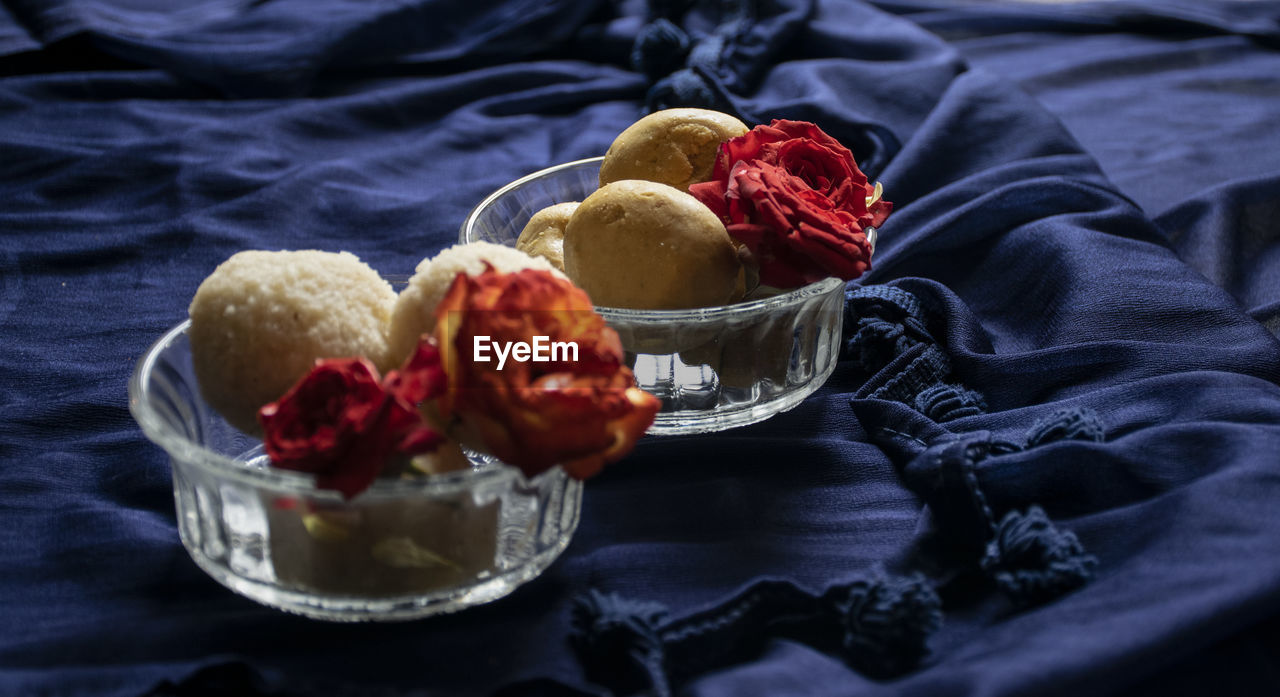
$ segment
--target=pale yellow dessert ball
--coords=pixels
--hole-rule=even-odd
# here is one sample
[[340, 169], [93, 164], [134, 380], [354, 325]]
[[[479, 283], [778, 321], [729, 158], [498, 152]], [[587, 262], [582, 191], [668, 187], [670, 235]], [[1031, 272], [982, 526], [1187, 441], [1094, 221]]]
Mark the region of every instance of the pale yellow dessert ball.
[[316, 359], [365, 356], [381, 370], [389, 369], [388, 327], [396, 296], [389, 284], [353, 254], [309, 251], [243, 251], [219, 265], [199, 287], [189, 307], [191, 323], [188, 333], [195, 371], [205, 400], [235, 427], [252, 435], [260, 432], [256, 416], [260, 407], [279, 398], [311, 369]]
[[577, 209], [579, 202], [568, 202], [553, 205], [542, 209], [535, 213], [523, 229], [516, 243], [515, 248], [530, 255], [544, 258], [551, 262], [557, 269], [564, 271], [563, 252], [564, 231], [573, 212]]
[[740, 261], [734, 245], [720, 219], [693, 196], [665, 184], [636, 180], [626, 180], [607, 184], [586, 198], [571, 217], [565, 232], [564, 251], [566, 274], [600, 306], [639, 309], [681, 309], [724, 305], [734, 300], [739, 289]]
[[564, 274], [543, 257], [533, 257], [511, 247], [480, 241], [449, 247], [434, 257], [423, 260], [417, 267], [414, 275], [395, 301], [391, 317], [390, 338], [390, 352], [398, 365], [413, 352], [423, 334], [433, 332], [435, 324], [434, 310], [458, 274], [477, 275], [483, 272], [487, 262], [498, 272], [509, 273], [525, 269], [536, 269], [548, 271], [564, 279]]
[[686, 192], [691, 184], [709, 180], [720, 145], [723, 141], [745, 134], [749, 130], [745, 124], [733, 116], [717, 111], [693, 108], [673, 108], [652, 113], [640, 119], [624, 130], [612, 143], [605, 156], [600, 169], [599, 182], [601, 186], [617, 181], [637, 179], [659, 182]]

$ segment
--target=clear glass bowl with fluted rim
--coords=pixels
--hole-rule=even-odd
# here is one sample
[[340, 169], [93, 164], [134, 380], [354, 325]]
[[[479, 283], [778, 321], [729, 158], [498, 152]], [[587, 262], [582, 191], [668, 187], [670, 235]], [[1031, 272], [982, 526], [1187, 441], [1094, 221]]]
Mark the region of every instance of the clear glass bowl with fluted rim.
[[201, 397], [184, 321], [155, 342], [137, 364], [129, 385], [130, 409], [145, 435], [170, 454], [179, 537], [195, 563], [221, 584], [264, 605], [318, 619], [338, 621], [403, 620], [455, 611], [501, 598], [544, 571], [566, 548], [579, 521], [582, 485], [557, 467], [530, 479], [518, 469], [482, 455], [470, 454], [472, 468], [410, 479], [381, 480], [349, 501], [334, 491], [317, 488], [313, 476], [269, 467], [261, 441], [241, 433], [219, 416]]
[[[834, 371], [839, 352], [845, 283], [830, 277], [800, 288], [725, 306], [682, 310], [639, 310], [603, 307], [595, 308], [619, 334], [640, 387], [662, 399], [662, 407], [648, 433], [670, 435], [718, 431], [761, 421], [795, 406], [820, 387]], [[531, 216], [548, 205], [582, 200], [597, 188], [601, 156], [561, 164], [527, 175], [491, 193], [470, 212], [460, 229], [461, 242], [483, 241], [513, 246]], [[868, 238], [874, 246], [876, 229], [867, 227]]]

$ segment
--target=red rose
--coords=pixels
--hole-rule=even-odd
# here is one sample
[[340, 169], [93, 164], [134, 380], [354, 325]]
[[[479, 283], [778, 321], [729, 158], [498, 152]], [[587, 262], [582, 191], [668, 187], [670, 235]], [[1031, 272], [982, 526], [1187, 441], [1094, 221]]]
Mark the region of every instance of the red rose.
[[[875, 186], [870, 184], [855, 162], [852, 152], [813, 123], [787, 120], [773, 120], [770, 124], [757, 126], [745, 135], [723, 142], [714, 167], [712, 180], [725, 181], [731, 169], [737, 162], [757, 159], [780, 166], [803, 179], [810, 187], [832, 199], [835, 204], [858, 216], [860, 226], [880, 226], [892, 210], [892, 204], [875, 196]], [[866, 200], [875, 198], [869, 205]]]
[[802, 286], [831, 276], [847, 279], [856, 278], [870, 268], [869, 247], [865, 235], [851, 214], [833, 205], [830, 199], [811, 189], [799, 178], [774, 165], [754, 161], [739, 163], [731, 173], [726, 199], [731, 222], [727, 226], [729, 233], [748, 247], [756, 258], [762, 283], [782, 288]]
[[840, 169], [855, 171], [863, 184], [867, 180], [853, 162], [852, 153], [835, 139], [810, 122], [783, 120], [774, 120], [768, 125], [760, 125], [743, 135], [722, 143], [713, 171], [713, 178], [723, 179], [737, 161], [760, 159], [774, 164], [778, 163], [777, 149], [780, 144], [793, 141], [807, 141], [813, 148], [824, 153], [823, 159], [842, 160], [848, 163]]
[[793, 287], [834, 275], [848, 281], [864, 273], [870, 266], [870, 247], [862, 228], [883, 224], [893, 206], [879, 197], [877, 189], [858, 168], [850, 151], [815, 125], [807, 122], [776, 120], [722, 144], [713, 171], [713, 181], [691, 185], [690, 192], [723, 219], [731, 235], [746, 246], [760, 262], [761, 283], [782, 287]]
[[428, 387], [429, 377], [391, 373], [393, 389], [384, 388], [373, 365], [365, 358], [322, 359], [280, 399], [259, 409], [259, 420], [265, 433], [264, 446], [275, 467], [316, 474], [318, 487], [337, 490], [347, 499], [368, 488], [394, 454], [411, 455], [433, 450], [443, 439], [421, 419], [415, 405], [431, 391], [443, 388], [442, 380]]
[[[488, 452], [532, 476], [559, 463], [570, 476], [583, 480], [629, 452], [651, 423], [660, 405], [657, 399], [636, 387], [630, 369], [625, 366], [619, 337], [595, 311], [587, 294], [569, 282], [544, 271], [528, 270], [503, 275], [490, 268], [478, 276], [459, 275], [436, 309], [436, 341], [442, 348], [450, 387], [438, 402], [442, 416], [479, 440]], [[535, 337], [576, 346], [577, 356], [550, 355], [548, 361], [509, 360], [499, 370], [497, 360], [475, 361], [477, 336], [488, 346], [511, 346], [518, 342], [531, 343]]]

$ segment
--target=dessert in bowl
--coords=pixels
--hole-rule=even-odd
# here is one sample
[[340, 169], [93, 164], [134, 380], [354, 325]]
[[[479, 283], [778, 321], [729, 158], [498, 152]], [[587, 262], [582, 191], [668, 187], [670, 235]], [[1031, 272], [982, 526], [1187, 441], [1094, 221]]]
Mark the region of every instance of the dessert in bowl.
[[[143, 432], [171, 456], [179, 536], [195, 562], [220, 583], [265, 605], [329, 621], [400, 620], [453, 611], [504, 596], [542, 572], [566, 548], [578, 522], [583, 480], [627, 453], [648, 426], [658, 404], [635, 386], [616, 335], [592, 311], [585, 294], [540, 262], [512, 250], [475, 245], [426, 259], [399, 292], [352, 255], [321, 252], [241, 252], [217, 268], [197, 291], [188, 320], [168, 331], [140, 358], [129, 386], [130, 407]], [[506, 374], [452, 351], [478, 332], [509, 338], [538, 332], [558, 341], [582, 343], [577, 363], [508, 367]], [[394, 319], [406, 325], [413, 341], [399, 348], [390, 341]], [[572, 316], [572, 324], [549, 320], [547, 310]]]
[[[832, 277], [793, 291], [745, 302], [703, 308], [652, 310], [597, 306], [597, 311], [621, 338], [640, 387], [663, 401], [650, 433], [665, 435], [711, 432], [757, 422], [794, 406], [820, 387], [834, 369], [839, 351], [844, 283]], [[601, 157], [554, 166], [516, 181], [493, 193], [471, 212], [461, 230], [461, 242], [483, 241], [513, 246], [534, 212], [555, 204], [583, 200], [596, 189]]]
[[[796, 256], [718, 200], [726, 198], [723, 182], [700, 182], [707, 177], [732, 180], [734, 163], [724, 164], [729, 143], [758, 141], [757, 132], [718, 125], [701, 129], [702, 140], [689, 137], [687, 109], [648, 116], [623, 133], [605, 156], [564, 163], [530, 174], [495, 191], [472, 210], [461, 227], [460, 240], [517, 246], [559, 262], [570, 278], [599, 301], [595, 310], [618, 332], [640, 387], [659, 398], [663, 404], [649, 432], [660, 435], [711, 432], [758, 422], [795, 406], [825, 383], [835, 367], [839, 351], [845, 282], [867, 268], [877, 233], [875, 226], [848, 219], [837, 252], [815, 262], [795, 262]], [[891, 205], [879, 200], [879, 185], [863, 200], [864, 177], [839, 193], [847, 199], [856, 195], [866, 222], [881, 222]], [[706, 217], [722, 228], [720, 248], [709, 242], [705, 219], [685, 213], [689, 202], [704, 204]], [[656, 184], [610, 179], [615, 176], [636, 176], [651, 171]], [[621, 150], [628, 166], [610, 165]], [[639, 138], [657, 139], [657, 146], [646, 149]], [[730, 180], [729, 198], [744, 196]], [[752, 243], [729, 237], [735, 231]], [[698, 197], [678, 191], [682, 184]], [[634, 203], [642, 199], [657, 200], [657, 204]], [[691, 255], [682, 260], [673, 248]], [[689, 233], [678, 238], [671, 228]]]
[[461, 609], [502, 597], [540, 573], [566, 548], [578, 523], [582, 484], [557, 468], [531, 478], [493, 458], [470, 453], [471, 466], [419, 479], [377, 481], [353, 500], [318, 485], [314, 475], [270, 467], [261, 441], [236, 429], [203, 399], [192, 361], [188, 321], [163, 335], [140, 360], [130, 383], [130, 408], [145, 434], [168, 452], [172, 467], [176, 512], [181, 541], [196, 564], [221, 584], [262, 604], [315, 618], [340, 621], [408, 619]]

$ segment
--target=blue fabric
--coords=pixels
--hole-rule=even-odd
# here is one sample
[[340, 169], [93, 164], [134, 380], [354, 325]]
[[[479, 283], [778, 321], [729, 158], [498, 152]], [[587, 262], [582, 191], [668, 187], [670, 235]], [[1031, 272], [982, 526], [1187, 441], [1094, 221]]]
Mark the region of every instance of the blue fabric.
[[991, 69], [1036, 96], [1067, 127], [1120, 190], [1141, 206], [1168, 238], [1184, 262], [1230, 292], [1274, 334], [1280, 335], [1280, 257], [1276, 257], [1275, 191], [1280, 182], [1280, 149], [1269, 145], [1280, 97], [1277, 87], [1280, 16], [1271, 2], [1094, 2], [1059, 5], [986, 2], [960, 4], [930, 0], [887, 0], [875, 4], [904, 16], [945, 39], [973, 66]]
[[[704, 617], [764, 579], [783, 580], [816, 596], [853, 578], [923, 576], [937, 593], [943, 617], [919, 663], [888, 679], [802, 640], [770, 635], [730, 662], [683, 678], [673, 689], [685, 695], [1130, 695], [1279, 693], [1280, 551], [1280, 175], [1274, 124], [1280, 113], [1280, 2], [967, 3], [764, 0], [754, 3], [473, 2], [297, 0], [5, 0], [0, 6], [0, 453], [0, 693], [60, 695], [360, 695], [607, 694], [572, 648], [575, 600], [595, 591], [663, 606], [673, 618]], [[810, 119], [849, 144], [896, 204], [863, 287], [907, 310], [855, 308], [875, 349], [845, 355], [826, 387], [792, 411], [755, 426], [705, 436], [645, 439], [634, 455], [587, 484], [581, 527], [565, 555], [541, 577], [499, 602], [451, 616], [393, 625], [331, 625], [280, 614], [233, 595], [197, 570], [178, 543], [167, 460], [129, 418], [124, 387], [135, 360], [160, 333], [182, 320], [197, 283], [228, 255], [245, 248], [352, 250], [385, 274], [401, 274], [452, 241], [467, 210], [501, 184], [551, 164], [598, 154], [641, 113], [654, 85], [687, 68], [727, 107], [751, 118]], [[639, 35], [664, 17], [691, 43], [683, 62], [632, 64]], [[696, 48], [720, 35], [719, 55]]]

